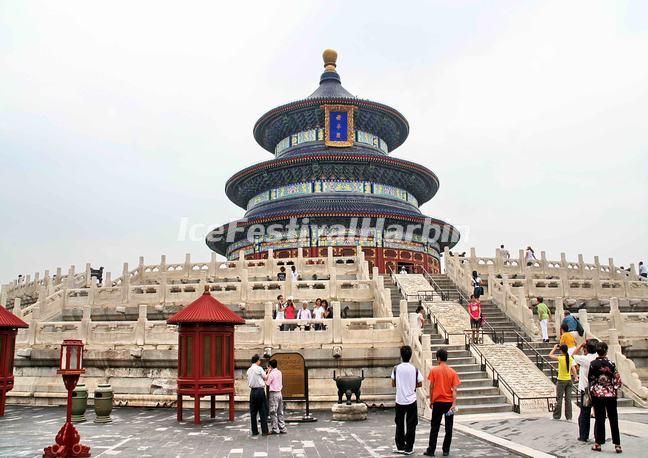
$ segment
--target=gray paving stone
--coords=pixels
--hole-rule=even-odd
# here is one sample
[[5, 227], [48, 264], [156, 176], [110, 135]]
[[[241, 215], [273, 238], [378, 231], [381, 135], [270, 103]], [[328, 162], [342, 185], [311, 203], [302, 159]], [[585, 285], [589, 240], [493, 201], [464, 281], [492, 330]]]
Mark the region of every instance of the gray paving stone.
[[[289, 423], [287, 435], [250, 437], [248, 414], [238, 413], [234, 423], [227, 422], [224, 412], [218, 412], [215, 420], [208, 419], [208, 411], [203, 412], [203, 425], [195, 426], [192, 422], [191, 412], [187, 410], [184, 417], [189, 420], [178, 424], [173, 409], [149, 409], [119, 408], [114, 410], [112, 423], [100, 425], [92, 423], [94, 412], [87, 412], [88, 422], [76, 425], [82, 437], [82, 442], [91, 447], [92, 456], [153, 457], [315, 457], [375, 457], [398, 456], [392, 452], [394, 431], [393, 411], [369, 411], [368, 421], [351, 423], [331, 421], [329, 412], [316, 412], [317, 423]], [[52, 444], [56, 433], [63, 424], [65, 412], [61, 407], [28, 407], [8, 406], [5, 417], [0, 418], [0, 457], [41, 457], [43, 447]], [[497, 457], [514, 455], [498, 447], [455, 431], [453, 438], [452, 455], [466, 457]], [[418, 427], [415, 451], [419, 456], [426, 449], [429, 424], [422, 419]], [[443, 432], [442, 427], [439, 439], [439, 456]]]

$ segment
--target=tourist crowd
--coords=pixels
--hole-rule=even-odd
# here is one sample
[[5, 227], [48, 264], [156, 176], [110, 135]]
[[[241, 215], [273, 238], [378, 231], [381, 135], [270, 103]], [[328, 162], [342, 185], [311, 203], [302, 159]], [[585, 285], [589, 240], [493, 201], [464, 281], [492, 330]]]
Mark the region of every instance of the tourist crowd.
[[[312, 320], [324, 320], [333, 318], [333, 309], [326, 299], [317, 298], [311, 308], [309, 301], [302, 301], [301, 307], [296, 307], [293, 297], [289, 296], [285, 301], [283, 295], [279, 295], [273, 310], [273, 318], [276, 320], [302, 320], [308, 322]], [[315, 322], [311, 324], [307, 323], [304, 327], [304, 330], [326, 330], [326, 325], [320, 322]], [[298, 326], [295, 324], [281, 324], [281, 330], [294, 330]]]

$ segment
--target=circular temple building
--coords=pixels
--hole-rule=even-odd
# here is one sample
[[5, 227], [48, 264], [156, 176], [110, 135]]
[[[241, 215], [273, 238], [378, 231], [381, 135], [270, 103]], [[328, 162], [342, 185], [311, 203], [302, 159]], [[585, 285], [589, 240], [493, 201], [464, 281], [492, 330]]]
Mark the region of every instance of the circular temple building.
[[248, 259], [265, 259], [271, 249], [276, 257], [296, 257], [299, 249], [305, 257], [327, 256], [328, 247], [332, 247], [334, 256], [350, 256], [362, 249], [370, 267], [377, 267], [382, 272], [407, 266], [414, 271], [440, 272], [439, 258], [445, 246], [453, 247], [459, 239], [459, 231], [446, 222], [423, 215], [418, 207], [435, 196], [440, 182], [433, 172], [420, 164], [388, 156], [408, 137], [409, 125], [404, 116], [396, 110], [380, 103], [355, 97], [344, 88], [336, 68], [337, 53], [331, 49], [323, 52], [325, 69], [318, 88], [306, 98], [277, 107], [264, 114], [254, 125], [254, 138], [275, 158], [243, 169], [228, 180], [224, 190], [231, 201], [246, 210], [244, 218], [214, 229], [207, 236], [207, 244], [213, 250], [231, 259], [244, 255]]

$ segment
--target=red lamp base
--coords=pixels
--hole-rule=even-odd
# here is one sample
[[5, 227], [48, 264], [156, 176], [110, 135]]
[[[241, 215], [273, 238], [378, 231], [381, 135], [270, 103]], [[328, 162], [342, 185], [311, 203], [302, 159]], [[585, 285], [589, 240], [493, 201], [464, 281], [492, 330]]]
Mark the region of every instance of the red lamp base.
[[71, 422], [66, 422], [57, 435], [55, 440], [55, 444], [44, 449], [43, 458], [56, 458], [79, 457], [90, 457], [90, 447], [82, 444], [80, 444], [80, 436], [78, 432]]

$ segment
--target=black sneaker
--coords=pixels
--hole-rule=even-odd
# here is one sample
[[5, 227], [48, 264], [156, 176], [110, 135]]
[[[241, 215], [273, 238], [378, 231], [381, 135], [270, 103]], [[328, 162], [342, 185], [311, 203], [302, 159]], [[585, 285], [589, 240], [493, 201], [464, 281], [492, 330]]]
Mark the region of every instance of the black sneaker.
[[405, 455], [413, 455], [414, 451], [413, 453], [413, 450], [408, 450], [410, 451], [403, 451], [402, 454]]
[[434, 453], [430, 452], [426, 450], [423, 454], [423, 455], [428, 456], [435, 456]]

